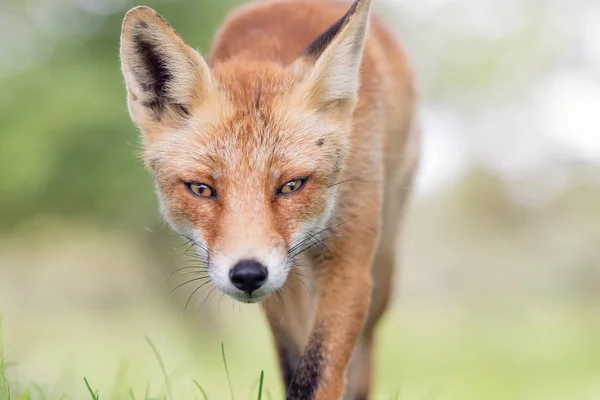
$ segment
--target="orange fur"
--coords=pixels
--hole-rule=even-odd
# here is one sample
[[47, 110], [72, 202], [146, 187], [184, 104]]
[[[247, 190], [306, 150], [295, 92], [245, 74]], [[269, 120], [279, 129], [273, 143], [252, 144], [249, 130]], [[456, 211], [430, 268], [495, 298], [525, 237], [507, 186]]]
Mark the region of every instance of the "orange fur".
[[[291, 0], [256, 2], [236, 10], [221, 26], [208, 63], [184, 42], [169, 24], [151, 9], [137, 6], [125, 17], [121, 42], [121, 56], [131, 116], [144, 133], [144, 160], [154, 176], [163, 213], [174, 229], [196, 242], [207, 263], [206, 267], [214, 285], [240, 301], [262, 301], [276, 342], [289, 399], [366, 399], [370, 391], [374, 328], [389, 302], [397, 241], [404, 207], [418, 163], [419, 142], [414, 81], [403, 51], [389, 30], [376, 18], [370, 16], [370, 0], [358, 0], [353, 4], [326, 1]], [[267, 282], [255, 291], [241, 292], [229, 282], [232, 267], [242, 259], [255, 259], [269, 270]], [[194, 197], [186, 187], [189, 182], [208, 185], [215, 195], [209, 198]], [[306, 178], [301, 189], [287, 195], [277, 191], [288, 182]], [[326, 38], [315, 40], [333, 26]], [[278, 290], [284, 302], [271, 295]]]

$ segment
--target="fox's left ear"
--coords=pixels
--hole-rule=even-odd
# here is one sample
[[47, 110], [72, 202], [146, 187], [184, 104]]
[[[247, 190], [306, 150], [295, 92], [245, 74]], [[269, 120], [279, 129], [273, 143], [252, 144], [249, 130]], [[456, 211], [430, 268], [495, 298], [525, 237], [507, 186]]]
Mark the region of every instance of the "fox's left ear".
[[360, 67], [365, 43], [369, 27], [370, 11], [372, 0], [356, 0], [346, 14], [326, 31], [319, 36], [305, 51], [303, 55], [291, 66], [301, 71], [309, 69], [296, 94], [309, 101], [309, 107], [324, 110], [335, 110], [346, 114], [353, 111], [357, 101], [360, 84]]
[[190, 47], [160, 15], [150, 8], [141, 6], [128, 11], [123, 22], [121, 37], [121, 57], [122, 71], [125, 78], [128, 94], [128, 103], [131, 116], [135, 123], [148, 135], [152, 136], [152, 131], [176, 128], [190, 113], [192, 108], [202, 104], [210, 97], [214, 87], [212, 75], [207, 64], [197, 51]]

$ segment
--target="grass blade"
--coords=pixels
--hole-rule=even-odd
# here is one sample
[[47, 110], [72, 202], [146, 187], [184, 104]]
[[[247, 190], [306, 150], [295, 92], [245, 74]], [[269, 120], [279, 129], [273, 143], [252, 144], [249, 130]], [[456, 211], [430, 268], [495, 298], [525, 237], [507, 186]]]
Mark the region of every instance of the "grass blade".
[[115, 375], [114, 380], [113, 388], [111, 393], [109, 397], [112, 400], [122, 400], [123, 396], [126, 392], [125, 386], [126, 377], [129, 364], [126, 360], [122, 360], [119, 365], [119, 367]]
[[204, 400], [209, 400], [207, 395], [205, 391], [199, 383], [195, 380], [193, 380], [193, 382], [200, 391], [202, 395]]
[[3, 343], [2, 338], [2, 318], [0, 318], [0, 398], [6, 398], [10, 399], [11, 397], [10, 387], [9, 386], [5, 376], [5, 369], [6, 365], [4, 363]]
[[146, 335], [145, 339], [148, 343], [152, 349], [159, 364], [164, 377], [165, 383], [167, 390], [168, 399], [173, 400], [174, 400], [171, 390], [168, 375], [161, 356], [160, 355], [156, 347], [149, 337], [147, 336]]
[[91, 387], [87, 379], [87, 378], [84, 377], [84, 381], [87, 388], [93, 400], [99, 400], [99, 398], [98, 391], [94, 392]]
[[258, 400], [260, 400], [262, 399], [263, 384], [264, 374], [264, 370], [262, 371], [261, 372], [259, 385]]
[[229, 372], [226, 360], [225, 352], [224, 347], [224, 343], [222, 343], [221, 346], [222, 353], [222, 357], [225, 369], [229, 387], [232, 400], [235, 400]]

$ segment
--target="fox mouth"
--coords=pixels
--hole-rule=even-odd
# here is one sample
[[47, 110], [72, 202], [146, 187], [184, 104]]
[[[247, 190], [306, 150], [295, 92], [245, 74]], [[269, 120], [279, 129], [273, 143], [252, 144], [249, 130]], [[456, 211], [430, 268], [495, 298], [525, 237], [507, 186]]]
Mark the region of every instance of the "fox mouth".
[[246, 293], [239, 291], [235, 292], [228, 290], [223, 290], [217, 286], [222, 292], [226, 294], [233, 299], [240, 302], [248, 304], [259, 303], [267, 299], [278, 290], [259, 289], [250, 293]]
[[259, 303], [271, 296], [272, 293], [267, 293], [263, 294], [257, 293], [248, 293], [250, 294], [243, 293], [245, 294], [234, 295], [230, 295], [233, 299], [247, 304]]

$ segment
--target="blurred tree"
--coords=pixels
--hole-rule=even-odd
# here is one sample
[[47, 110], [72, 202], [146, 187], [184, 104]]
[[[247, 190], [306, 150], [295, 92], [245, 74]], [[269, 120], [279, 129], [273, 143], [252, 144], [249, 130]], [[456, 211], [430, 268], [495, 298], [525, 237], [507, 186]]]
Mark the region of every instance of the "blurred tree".
[[[90, 219], [95, 223], [138, 228], [143, 225], [156, 226], [159, 221], [150, 177], [137, 159], [138, 135], [127, 114], [124, 86], [119, 68], [118, 54], [120, 26], [127, 4], [114, 0], [107, 2], [84, 0], [73, 2], [67, 6], [46, 2], [27, 1], [10, 3], [7, 14], [0, 12], [0, 16], [27, 31], [34, 40], [31, 44], [35, 52], [31, 66], [20, 71], [0, 70], [0, 155], [0, 229], [9, 229], [28, 219], [47, 214]], [[235, 0], [215, 1], [202, 0], [191, 2], [147, 1], [148, 5], [153, 6], [170, 21], [191, 44], [206, 53], [215, 30]], [[39, 11], [46, 13], [42, 25]], [[18, 49], [20, 37], [15, 37]]]

